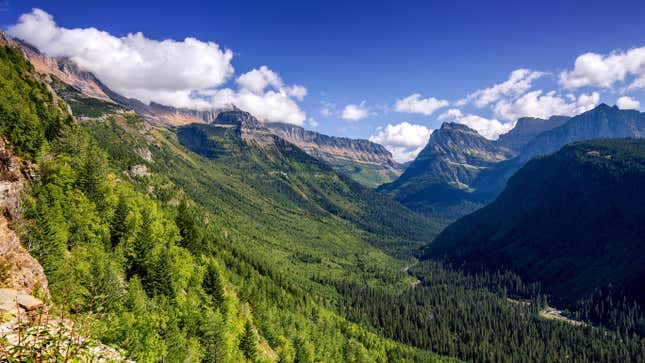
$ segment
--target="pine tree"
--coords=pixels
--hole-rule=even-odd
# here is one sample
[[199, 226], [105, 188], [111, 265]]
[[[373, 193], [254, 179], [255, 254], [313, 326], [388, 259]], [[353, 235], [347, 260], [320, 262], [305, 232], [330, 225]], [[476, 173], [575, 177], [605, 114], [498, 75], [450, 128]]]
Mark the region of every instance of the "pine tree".
[[126, 196], [123, 194], [121, 194], [113, 216], [110, 229], [111, 233], [110, 239], [111, 241], [112, 247], [114, 247], [120, 242], [121, 238], [125, 237], [128, 231], [127, 220], [129, 209]]
[[211, 296], [212, 296], [215, 306], [220, 307], [224, 300], [224, 296], [225, 290], [221, 275], [213, 262], [207, 264], [205, 275], [203, 281], [203, 287], [205, 292]]
[[243, 353], [246, 358], [250, 361], [255, 361], [257, 354], [257, 340], [251, 324], [248, 320], [245, 324], [240, 340], [239, 348]]
[[202, 361], [206, 363], [213, 363], [226, 361], [227, 351], [228, 350], [226, 345], [224, 332], [225, 328], [225, 324], [222, 315], [218, 311], [213, 313], [209, 313], [206, 319], [206, 324], [200, 328], [202, 329], [201, 334], [202, 345], [204, 349], [204, 356]]
[[175, 221], [180, 233], [182, 240], [182, 245], [195, 253], [200, 252], [200, 249], [203, 248], [204, 233], [198, 221], [198, 217], [193, 208], [188, 203], [186, 199], [183, 198], [177, 210], [177, 216]]
[[130, 262], [129, 275], [139, 275], [144, 281], [149, 266], [151, 263], [150, 259], [152, 250], [154, 248], [153, 231], [151, 211], [145, 208], [142, 214], [142, 224], [134, 240], [130, 256]]

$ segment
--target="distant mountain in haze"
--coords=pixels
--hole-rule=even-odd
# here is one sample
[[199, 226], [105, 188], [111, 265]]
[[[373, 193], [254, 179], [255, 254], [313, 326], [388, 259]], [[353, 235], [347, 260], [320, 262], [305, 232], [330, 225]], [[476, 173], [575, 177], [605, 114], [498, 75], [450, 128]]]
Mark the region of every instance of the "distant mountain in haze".
[[570, 119], [570, 117], [564, 116], [553, 116], [548, 119], [544, 119], [528, 117], [520, 118], [512, 130], [500, 136], [496, 143], [502, 146], [520, 153], [525, 146], [536, 136], [543, 132], [550, 130], [563, 124]]
[[[441, 258], [476, 269], [482, 266], [491, 269], [509, 268], [529, 281], [541, 282], [549, 293], [567, 303], [586, 297], [596, 290], [611, 285], [624, 291], [645, 305], [645, 291], [641, 288], [645, 282], [645, 194], [642, 190], [645, 179], [645, 139], [605, 139], [574, 143], [551, 155], [531, 160], [510, 179], [506, 188], [493, 203], [459, 220], [445, 229], [426, 250], [426, 257]], [[596, 120], [596, 114], [617, 113], [613, 108], [602, 107], [585, 116]]]
[[[536, 156], [552, 153], [569, 143], [600, 138], [612, 138], [623, 137], [642, 138], [645, 134], [645, 114], [632, 110], [622, 110], [602, 104], [594, 109], [570, 118], [558, 116], [546, 120], [531, 118], [520, 119], [515, 128], [495, 141], [485, 139], [472, 130], [468, 133], [452, 133], [440, 132], [441, 138], [431, 137], [428, 145], [398, 180], [379, 189], [382, 192], [393, 197], [407, 206], [421, 213], [450, 221], [467, 214], [495, 199], [504, 188], [509, 178], [530, 159]], [[438, 139], [447, 138], [443, 143], [473, 155], [468, 163], [454, 157], [455, 153], [435, 151]], [[473, 163], [478, 157], [483, 161]]]
[[640, 138], [645, 136], [645, 114], [635, 110], [621, 110], [615, 106], [611, 107], [603, 103], [592, 110], [571, 118], [560, 126], [546, 131], [535, 136], [523, 149], [521, 155], [522, 159], [528, 159], [536, 155], [543, 155], [557, 151], [564, 145], [577, 141], [601, 138], [610, 138], [631, 137]]

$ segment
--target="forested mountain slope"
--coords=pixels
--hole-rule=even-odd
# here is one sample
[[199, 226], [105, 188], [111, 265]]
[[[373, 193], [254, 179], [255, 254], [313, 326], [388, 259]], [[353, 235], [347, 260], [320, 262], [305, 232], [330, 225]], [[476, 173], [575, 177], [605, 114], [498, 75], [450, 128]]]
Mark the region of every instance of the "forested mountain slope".
[[[22, 158], [36, 163], [38, 171], [22, 203], [23, 218], [11, 225], [34, 257], [41, 263], [48, 278], [51, 304], [91, 337], [124, 350], [124, 357], [141, 362], [207, 361], [212, 362], [421, 362], [459, 359], [482, 362], [519, 361], [640, 361], [645, 350], [645, 340], [637, 336], [595, 327], [573, 326], [539, 318], [545, 299], [537, 286], [524, 284], [514, 273], [469, 275], [427, 260], [415, 265], [413, 254], [437, 234], [436, 224], [380, 196], [268, 131], [251, 115], [237, 111], [222, 114], [209, 125], [201, 124], [176, 127], [149, 121], [123, 106], [113, 108], [85, 100], [61, 82], [60, 87], [73, 93], [86, 117], [79, 123], [68, 114], [68, 106], [50, 91], [18, 49], [2, 46], [0, 87], [9, 91], [0, 94], [2, 135]], [[530, 299], [531, 304], [508, 301], [508, 297]]]
[[511, 178], [506, 189], [493, 203], [447, 227], [427, 249], [427, 257], [446, 258], [459, 265], [465, 264], [471, 268], [510, 269], [530, 282], [541, 282], [547, 292], [562, 302], [570, 304], [591, 295], [596, 291], [610, 286], [645, 305], [645, 295], [641, 287], [645, 282], [645, 194], [642, 189], [645, 178], [645, 139], [608, 139], [572, 144], [553, 154], [530, 161]]
[[[42, 83], [19, 49], [4, 44], [0, 46], [0, 108], [0, 132], [17, 154], [38, 164], [38, 175], [22, 203], [23, 217], [16, 226], [30, 252], [41, 263], [48, 278], [52, 303], [72, 318], [82, 322], [87, 335], [123, 349], [127, 358], [142, 362], [173, 361], [342, 361], [434, 361], [437, 356], [384, 339], [346, 320], [321, 302], [335, 297], [310, 280], [317, 268], [289, 273], [289, 266], [311, 264], [336, 264], [330, 269], [345, 278], [404, 284], [406, 277], [399, 267], [403, 264], [372, 246], [366, 237], [370, 232], [357, 232], [353, 223], [338, 217], [332, 231], [320, 231], [325, 243], [311, 239], [301, 241], [285, 238], [261, 239], [260, 233], [272, 235], [267, 228], [281, 228], [284, 222], [295, 230], [313, 225], [306, 220], [320, 218], [302, 211], [278, 214], [271, 225], [250, 222], [255, 216], [262, 222], [262, 210], [250, 210], [257, 205], [267, 210], [280, 208], [278, 202], [269, 203], [261, 192], [251, 196], [258, 204], [246, 206], [249, 216], [236, 210], [243, 204], [233, 202], [249, 188], [236, 185], [249, 174], [226, 175], [234, 169], [216, 171], [209, 161], [171, 141], [173, 132], [155, 128], [132, 113], [114, 113], [108, 121], [104, 116], [81, 126], [67, 113], [67, 106]], [[177, 181], [198, 183], [208, 176], [218, 176], [229, 182], [192, 189], [194, 198], [166, 175], [180, 175], [188, 169], [198, 172]], [[163, 169], [168, 174], [149, 172], [142, 161], [164, 161], [173, 166], [183, 165], [184, 169]], [[112, 136], [110, 147], [102, 150], [87, 130]], [[221, 203], [204, 203], [197, 197], [210, 195], [211, 188], [223, 190]], [[146, 146], [162, 148], [169, 154], [155, 154], [143, 148], [130, 148], [129, 136]], [[328, 261], [315, 254], [318, 249], [325, 251]], [[307, 246], [313, 240], [311, 249], [295, 249], [293, 245]], [[325, 224], [313, 222], [314, 228], [324, 229]], [[198, 167], [208, 165], [204, 176]], [[292, 253], [284, 252], [291, 242]], [[337, 250], [327, 246], [337, 244]]]

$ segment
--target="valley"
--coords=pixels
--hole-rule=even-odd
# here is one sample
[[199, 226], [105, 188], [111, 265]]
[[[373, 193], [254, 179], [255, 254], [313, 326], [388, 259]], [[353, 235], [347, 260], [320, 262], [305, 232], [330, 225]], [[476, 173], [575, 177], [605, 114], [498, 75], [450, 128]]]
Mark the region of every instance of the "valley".
[[[173, 83], [192, 73], [168, 73], [154, 81], [172, 103], [162, 105], [146, 88], [110, 88], [131, 59], [120, 56], [118, 72], [94, 69], [81, 59], [92, 47], [73, 57], [49, 55], [27, 41], [0, 32], [0, 353], [2, 362], [114, 361], [123, 362], [269, 362], [292, 363], [349, 362], [634, 362], [645, 360], [645, 258], [645, 113], [597, 102], [586, 108], [583, 97], [565, 96], [576, 105], [566, 116], [522, 117], [496, 127], [496, 139], [480, 124], [488, 121], [452, 110], [452, 122], [436, 114], [437, 128], [412, 127], [415, 138], [404, 138], [407, 129], [388, 124], [368, 138], [333, 136], [312, 129], [316, 119], [282, 112], [298, 108], [307, 91], [303, 86], [287, 84], [264, 65], [234, 79], [237, 89], [211, 87], [184, 93], [171, 91]], [[363, 101], [342, 108], [323, 98], [321, 114], [345, 120], [350, 131], [377, 113], [406, 112], [431, 116], [430, 107], [451, 107], [501, 95], [519, 100], [527, 78], [511, 83], [475, 93], [453, 102], [413, 95], [397, 101], [392, 108]], [[133, 68], [143, 75], [152, 65], [143, 61], [149, 56], [175, 71], [178, 58], [154, 52], [156, 46], [168, 46], [182, 56], [188, 46], [229, 61], [234, 53], [196, 39], [151, 41], [139, 33], [109, 40], [125, 49], [140, 42], [147, 51]], [[234, 74], [233, 66], [220, 69], [209, 63], [207, 73]], [[77, 40], [87, 29], [58, 29], [58, 34], [74, 34]], [[88, 31], [99, 38], [111, 36], [94, 28]], [[30, 16], [54, 22], [36, 9]]]

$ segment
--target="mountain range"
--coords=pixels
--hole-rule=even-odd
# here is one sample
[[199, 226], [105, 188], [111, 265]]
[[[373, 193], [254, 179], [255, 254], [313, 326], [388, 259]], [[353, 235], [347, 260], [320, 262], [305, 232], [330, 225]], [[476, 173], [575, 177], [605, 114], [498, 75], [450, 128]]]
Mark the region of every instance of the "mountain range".
[[538, 155], [549, 154], [572, 142], [602, 138], [632, 137], [639, 138], [645, 136], [645, 114], [632, 110], [622, 110], [602, 104], [593, 109], [573, 117], [554, 116], [547, 120], [532, 118], [520, 119], [513, 129], [496, 140], [487, 140], [466, 126], [456, 127], [446, 124], [432, 134], [427, 145], [397, 181], [381, 186], [378, 190], [418, 212], [450, 222], [479, 208], [493, 200], [502, 191], [510, 177], [529, 160]]
[[[64, 58], [58, 59], [43, 54], [33, 47], [26, 43], [9, 39], [5, 36], [8, 41], [19, 44], [37, 72], [46, 76], [45, 80], [55, 89], [57, 93], [69, 103], [75, 116], [82, 118], [93, 118], [108, 114], [118, 109], [131, 110], [153, 123], [176, 126], [194, 123], [213, 123], [220, 112], [235, 109], [233, 105], [222, 109], [196, 110], [167, 106], [152, 102], [147, 104], [135, 99], [125, 97], [113, 91], [89, 72], [81, 70], [72, 60]], [[268, 123], [264, 126], [271, 132], [297, 145], [306, 152], [328, 163], [337, 170], [347, 174], [367, 186], [373, 187], [395, 180], [401, 173], [404, 167], [392, 159], [391, 153], [383, 147], [370, 141], [328, 136], [294, 125], [278, 123]]]
[[[10, 298], [2, 307], [1, 331], [16, 332], [7, 352], [14, 361], [38, 361], [44, 355], [61, 357], [61, 347], [77, 360], [97, 360], [95, 348], [86, 349], [85, 338], [116, 351], [118, 357], [140, 362], [319, 362], [560, 361], [572, 356], [581, 361], [640, 361], [645, 350], [645, 319], [633, 296], [606, 294], [609, 282], [622, 290], [640, 285], [642, 235], [642, 144], [630, 139], [573, 144], [550, 156], [534, 158], [521, 168], [523, 154], [533, 140], [576, 119], [524, 120], [501, 141], [489, 141], [462, 124], [447, 123], [434, 132], [428, 145], [397, 184], [413, 190], [406, 199], [444, 197], [430, 212], [460, 214], [452, 205], [456, 199], [468, 209], [485, 202], [483, 177], [521, 167], [496, 202], [444, 229], [447, 219], [429, 218], [355, 180], [372, 185], [400, 168], [385, 149], [368, 141], [329, 137], [288, 125], [267, 123], [238, 108], [203, 111], [183, 110], [121, 97], [64, 59], [49, 59], [0, 35], [0, 147], [0, 207], [8, 213], [0, 229], [0, 286], [22, 287], [24, 293], [45, 297], [50, 311], [59, 311], [84, 338], [72, 339], [39, 319], [23, 319]], [[600, 126], [619, 120], [628, 126], [605, 127], [615, 133], [635, 132], [641, 113], [626, 114], [605, 106], [598, 109]], [[544, 318], [548, 301], [571, 303], [568, 317], [585, 321], [566, 324]], [[587, 304], [584, 296], [598, 286], [603, 295]], [[569, 130], [552, 137], [565, 141], [580, 134]]]

